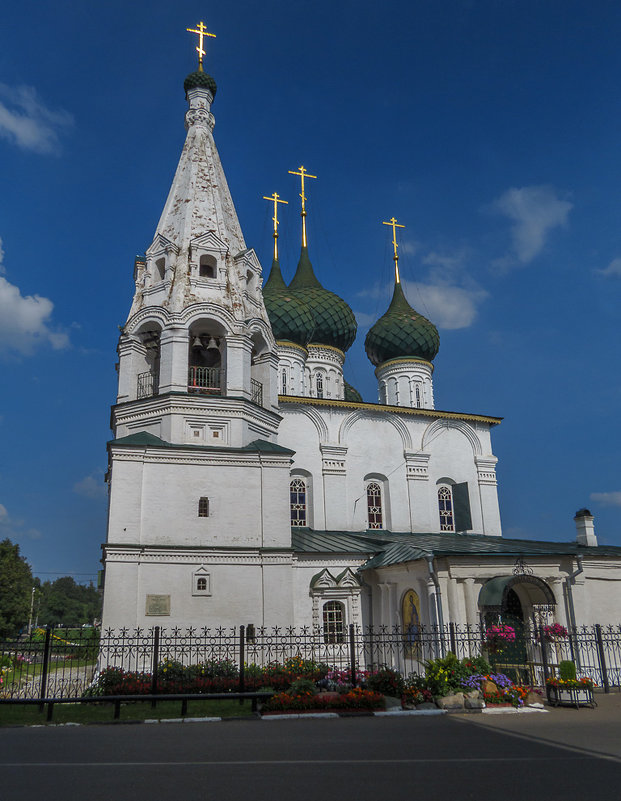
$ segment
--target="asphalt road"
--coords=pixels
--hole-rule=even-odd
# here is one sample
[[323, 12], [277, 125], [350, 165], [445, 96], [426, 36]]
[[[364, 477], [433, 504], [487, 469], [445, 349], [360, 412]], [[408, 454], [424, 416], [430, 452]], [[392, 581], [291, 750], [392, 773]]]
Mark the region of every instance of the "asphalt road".
[[[371, 717], [324, 720], [257, 721], [234, 720], [220, 723], [116, 725], [42, 728], [5, 728], [0, 730], [0, 801], [68, 801], [84, 797], [90, 801], [182, 799], [248, 799], [255, 801], [345, 799], [377, 801], [384, 798], [522, 801], [533, 796], [549, 801], [596, 798], [600, 801], [621, 800], [621, 722], [616, 714], [600, 716], [587, 710], [565, 710], [544, 715], [506, 716]], [[586, 726], [610, 729], [595, 742], [579, 736]]]

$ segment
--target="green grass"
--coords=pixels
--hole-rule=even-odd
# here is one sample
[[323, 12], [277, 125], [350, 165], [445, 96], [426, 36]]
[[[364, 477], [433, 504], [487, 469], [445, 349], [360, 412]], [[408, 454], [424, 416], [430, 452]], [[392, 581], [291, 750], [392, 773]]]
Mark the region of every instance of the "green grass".
[[[63, 704], [57, 703], [54, 707], [52, 723], [84, 723], [113, 722], [114, 704], [99, 704], [83, 703]], [[158, 701], [157, 706], [152, 708], [150, 700], [121, 704], [119, 721], [176, 718], [181, 718], [181, 701]], [[236, 717], [251, 715], [251, 701], [245, 701], [241, 704], [236, 700], [195, 700], [189, 699], [186, 717]], [[0, 704], [0, 726], [19, 724], [23, 725], [46, 724], [47, 706], [42, 713], [37, 705], [10, 705]]]

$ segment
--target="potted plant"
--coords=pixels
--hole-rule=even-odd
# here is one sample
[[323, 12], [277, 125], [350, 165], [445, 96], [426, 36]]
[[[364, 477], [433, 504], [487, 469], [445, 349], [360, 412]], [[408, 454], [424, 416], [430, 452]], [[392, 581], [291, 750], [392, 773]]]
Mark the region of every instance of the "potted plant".
[[500, 654], [508, 644], [514, 643], [516, 639], [515, 629], [511, 626], [504, 624], [490, 625], [486, 630], [485, 635], [485, 644], [490, 654]]
[[579, 707], [584, 706], [597, 706], [593, 696], [594, 682], [588, 677], [577, 678], [575, 663], [571, 660], [559, 662], [559, 677], [548, 677], [546, 685], [548, 701], [551, 706], [568, 705]]

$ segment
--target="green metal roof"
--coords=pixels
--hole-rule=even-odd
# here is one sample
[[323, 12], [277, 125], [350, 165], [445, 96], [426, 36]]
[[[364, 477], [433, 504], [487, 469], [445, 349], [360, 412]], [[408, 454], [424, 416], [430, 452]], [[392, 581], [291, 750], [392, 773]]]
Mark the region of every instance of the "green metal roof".
[[199, 70], [189, 74], [185, 79], [184, 84], [184, 88], [187, 97], [188, 90], [192, 88], [202, 87], [210, 90], [214, 98], [215, 98], [217, 87], [216, 83], [213, 77], [201, 70]]
[[387, 311], [370, 329], [365, 340], [365, 349], [368, 357], [375, 367], [393, 358], [419, 358], [431, 362], [438, 352], [440, 342], [437, 328], [427, 319], [412, 308], [405, 297], [400, 283], [395, 283], [393, 298]]
[[288, 288], [310, 308], [314, 321], [314, 331], [310, 342], [335, 347], [343, 351], [349, 350], [356, 337], [357, 325], [354, 314], [348, 304], [335, 294], [323, 288], [321, 284], [315, 275], [308, 253], [308, 248], [303, 246], [296, 272]]
[[108, 442], [109, 446], [119, 446], [142, 447], [173, 449], [187, 449], [204, 451], [251, 452], [276, 453], [286, 455], [292, 455], [296, 452], [277, 444], [258, 439], [241, 448], [221, 446], [170, 443], [148, 432], [138, 432]]
[[315, 329], [314, 318], [310, 308], [299, 295], [287, 288], [283, 278], [278, 259], [273, 259], [270, 275], [263, 288], [263, 296], [266, 309], [275, 339], [279, 341], [289, 341], [305, 347], [310, 341]]
[[316, 531], [309, 529], [292, 529], [292, 547], [294, 551], [305, 553], [366, 553], [370, 556], [360, 569], [378, 568], [429, 557], [454, 555], [469, 556], [474, 555], [516, 557], [525, 555], [536, 556], [558, 556], [562, 555], [607, 556], [621, 558], [621, 546], [583, 546], [575, 542], [561, 542], [509, 539], [482, 535], [444, 533], [440, 534], [423, 534], [384, 532], [370, 532]]
[[363, 402], [362, 396], [360, 394], [353, 386], [346, 381], [344, 381], [344, 400], [351, 402]]

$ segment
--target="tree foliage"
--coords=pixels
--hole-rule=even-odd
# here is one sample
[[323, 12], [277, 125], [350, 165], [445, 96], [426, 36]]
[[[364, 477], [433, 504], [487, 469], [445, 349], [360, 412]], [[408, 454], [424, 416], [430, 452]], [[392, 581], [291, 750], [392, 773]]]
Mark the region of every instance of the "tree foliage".
[[95, 619], [101, 617], [101, 595], [93, 585], [86, 586], [76, 583], [72, 577], [67, 576], [56, 579], [54, 582], [46, 581], [40, 586], [41, 597], [38, 607], [38, 624], [59, 625], [77, 625], [87, 623], [92, 624]]
[[0, 542], [0, 637], [11, 636], [27, 625], [29, 616], [33, 579], [31, 569], [25, 558], [20, 556], [19, 545], [12, 543], [8, 538]]

